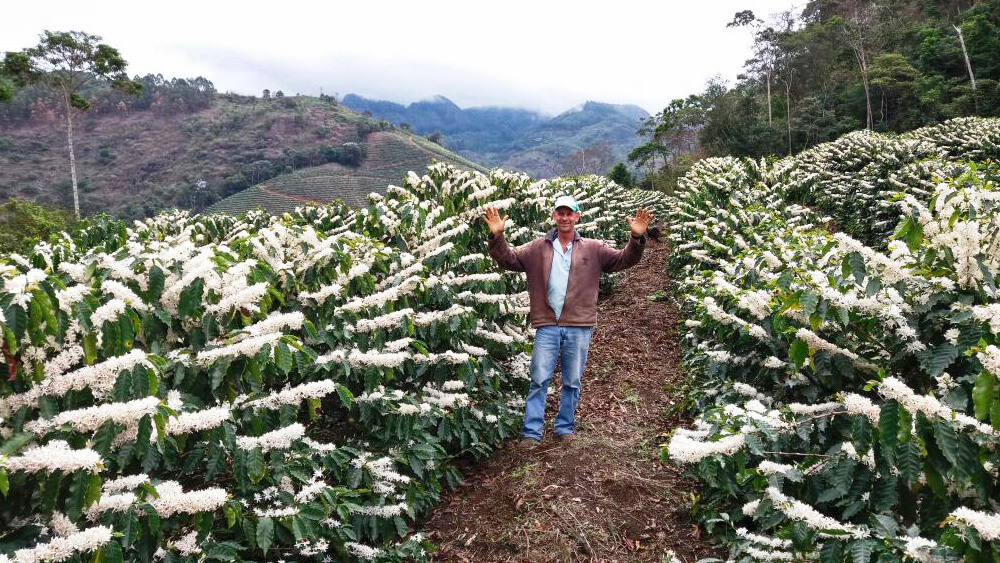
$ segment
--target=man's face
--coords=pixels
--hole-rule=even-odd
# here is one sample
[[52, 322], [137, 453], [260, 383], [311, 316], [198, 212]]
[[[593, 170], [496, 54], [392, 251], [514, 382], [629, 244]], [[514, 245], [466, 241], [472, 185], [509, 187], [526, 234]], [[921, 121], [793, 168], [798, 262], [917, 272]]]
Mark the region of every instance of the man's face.
[[563, 206], [554, 210], [552, 214], [552, 218], [555, 223], [559, 233], [569, 233], [573, 232], [575, 224], [578, 222], [580, 216], [579, 212], [571, 210], [570, 208]]

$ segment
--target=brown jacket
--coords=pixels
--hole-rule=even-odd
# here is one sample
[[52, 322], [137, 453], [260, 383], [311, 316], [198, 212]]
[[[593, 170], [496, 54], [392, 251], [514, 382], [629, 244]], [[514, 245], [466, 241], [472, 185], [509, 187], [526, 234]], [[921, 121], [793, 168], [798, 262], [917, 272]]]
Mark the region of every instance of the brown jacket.
[[638, 238], [632, 237], [623, 250], [616, 250], [597, 240], [581, 237], [577, 231], [574, 236], [572, 258], [564, 306], [558, 322], [547, 300], [547, 287], [554, 251], [552, 242], [556, 237], [556, 231], [552, 230], [546, 235], [514, 250], [510, 247], [502, 234], [498, 236], [488, 235], [488, 246], [491, 257], [505, 270], [526, 272], [529, 290], [531, 323], [535, 327], [550, 325], [575, 326], [592, 326], [596, 323], [599, 280], [601, 272], [614, 272], [624, 270], [639, 262], [645, 246], [645, 237]]

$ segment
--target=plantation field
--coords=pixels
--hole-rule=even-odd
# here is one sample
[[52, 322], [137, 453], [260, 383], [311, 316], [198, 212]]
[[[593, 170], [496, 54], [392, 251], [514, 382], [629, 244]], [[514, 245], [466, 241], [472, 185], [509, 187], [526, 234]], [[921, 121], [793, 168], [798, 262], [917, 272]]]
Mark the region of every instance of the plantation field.
[[238, 215], [259, 206], [272, 213], [284, 213], [304, 204], [326, 204], [338, 199], [350, 207], [357, 209], [364, 207], [371, 192], [384, 194], [389, 183], [406, 177], [410, 170], [423, 170], [434, 161], [447, 162], [467, 170], [483, 171], [482, 167], [464, 159], [427, 140], [392, 132], [376, 132], [370, 134], [366, 142], [368, 153], [360, 167], [351, 167], [333, 163], [303, 169], [250, 187], [210, 206], [205, 212]]
[[[511, 217], [506, 238], [519, 245], [541, 234], [555, 195], [572, 192], [583, 205], [580, 232], [622, 246], [624, 217], [644, 205], [666, 221], [673, 251], [668, 264], [682, 316], [681, 362], [689, 383], [679, 397], [694, 423], [665, 436], [664, 457], [703, 484], [691, 498], [693, 514], [733, 561], [1000, 562], [1000, 414], [999, 193], [1000, 120], [960, 119], [895, 137], [859, 131], [782, 161], [714, 158], [697, 162], [672, 196], [622, 188], [599, 177], [539, 181], [497, 170], [484, 174], [439, 163], [366, 197], [362, 205], [303, 206], [323, 185], [325, 170], [304, 171], [279, 189], [261, 184], [244, 196], [290, 208], [192, 217], [180, 212], [130, 224], [101, 219], [3, 263], [0, 309], [5, 371], [0, 377], [0, 561], [361, 561], [426, 561], [432, 547], [415, 526], [460, 479], [455, 460], [484, 457], [518, 432], [531, 338], [523, 276], [499, 272], [486, 253], [483, 206], [496, 206]], [[456, 553], [473, 541], [462, 536], [451, 544]], [[392, 155], [368, 163], [393, 169]], [[624, 401], [600, 399], [610, 409], [625, 409]]]
[[1000, 120], [960, 119], [893, 137], [859, 131], [779, 162], [707, 158], [688, 173], [670, 207], [679, 295], [686, 312], [685, 365], [693, 378], [689, 403], [697, 417], [692, 428], [675, 431], [664, 453], [704, 483], [694, 510], [706, 528], [724, 539], [732, 559], [740, 561], [1000, 561], [1000, 510], [998, 480], [1000, 425], [1000, 312], [996, 282], [1000, 259], [1000, 167]]
[[344, 206], [300, 207], [280, 216], [254, 210], [242, 216], [169, 214], [130, 225], [102, 218], [24, 255], [7, 256], [0, 302], [5, 372], [0, 383], [0, 561], [106, 561], [425, 560], [428, 544], [412, 523], [437, 503], [443, 487], [459, 481], [455, 458], [484, 456], [517, 431], [526, 386], [528, 330], [525, 284], [522, 276], [498, 272], [486, 254], [483, 206], [496, 206], [512, 217], [507, 239], [521, 245], [545, 227], [554, 196], [572, 192], [588, 209], [579, 227], [585, 233], [620, 246], [628, 235], [623, 220], [640, 205], [662, 210], [661, 195], [623, 189], [601, 178], [533, 182], [526, 176], [495, 171], [488, 176], [438, 163], [421, 176], [411, 172], [383, 195], [372, 194], [361, 211]]

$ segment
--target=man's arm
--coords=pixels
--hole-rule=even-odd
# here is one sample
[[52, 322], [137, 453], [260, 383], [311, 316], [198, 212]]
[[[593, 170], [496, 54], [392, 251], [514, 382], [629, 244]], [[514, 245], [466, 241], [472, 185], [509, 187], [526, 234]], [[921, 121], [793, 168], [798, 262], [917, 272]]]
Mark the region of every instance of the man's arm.
[[503, 235], [504, 226], [509, 216], [500, 217], [497, 208], [487, 207], [483, 219], [489, 228], [491, 233], [488, 238], [488, 247], [490, 255], [497, 263], [501, 267], [507, 270], [516, 271], [525, 271], [524, 267], [518, 256], [517, 252], [510, 248]]
[[646, 240], [645, 233], [654, 216], [647, 210], [639, 207], [634, 218], [628, 217], [626, 219], [630, 229], [631, 236], [624, 249], [619, 251], [605, 246], [602, 256], [602, 270], [606, 272], [614, 272], [624, 270], [638, 263], [644, 250]]

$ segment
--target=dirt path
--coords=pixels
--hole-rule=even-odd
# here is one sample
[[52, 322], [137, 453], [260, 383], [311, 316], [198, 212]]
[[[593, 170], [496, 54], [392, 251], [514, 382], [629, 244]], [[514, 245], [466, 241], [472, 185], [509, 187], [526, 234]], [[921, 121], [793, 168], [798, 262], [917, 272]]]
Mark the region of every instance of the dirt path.
[[600, 305], [579, 404], [577, 440], [566, 446], [552, 440], [551, 423], [557, 409], [558, 385], [549, 389], [545, 440], [534, 451], [524, 452], [512, 442], [476, 467], [457, 491], [448, 494], [423, 527], [441, 548], [431, 561], [490, 563], [501, 562], [656, 562], [670, 549], [686, 562], [710, 555], [689, 517], [691, 483], [683, 480], [673, 468], [659, 463], [662, 435], [681, 422], [666, 412], [681, 384], [676, 307], [668, 301], [651, 301], [646, 297], [660, 290], [669, 291], [666, 275], [667, 246], [651, 242], [640, 264], [627, 271], [610, 298]]

